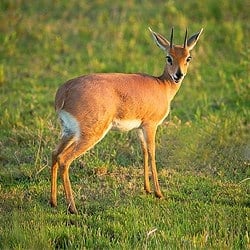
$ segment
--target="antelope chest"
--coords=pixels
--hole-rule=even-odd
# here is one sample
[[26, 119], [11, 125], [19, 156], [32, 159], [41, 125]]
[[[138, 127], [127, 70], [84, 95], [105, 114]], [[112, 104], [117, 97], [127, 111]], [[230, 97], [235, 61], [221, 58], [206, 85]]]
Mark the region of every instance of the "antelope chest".
[[170, 111], [170, 104], [169, 104], [166, 112], [162, 119], [159, 121], [158, 125], [162, 124], [164, 120], [165, 120], [168, 115]]

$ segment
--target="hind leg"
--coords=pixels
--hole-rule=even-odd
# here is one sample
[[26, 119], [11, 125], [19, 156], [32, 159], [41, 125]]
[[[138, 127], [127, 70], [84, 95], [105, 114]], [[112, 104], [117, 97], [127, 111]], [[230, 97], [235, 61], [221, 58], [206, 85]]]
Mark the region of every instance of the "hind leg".
[[[58, 164], [60, 168], [60, 172], [63, 183], [64, 190], [66, 198], [67, 207], [70, 213], [77, 213], [77, 211], [74, 200], [73, 194], [69, 177], [69, 168], [72, 161], [77, 157], [74, 152], [76, 147], [75, 142], [74, 144], [64, 151], [57, 157], [58, 161]], [[83, 152], [82, 152], [78, 154], [80, 155], [81, 153], [85, 153]]]
[[57, 177], [59, 164], [58, 163], [58, 155], [67, 148], [73, 143], [74, 136], [64, 136], [56, 148], [52, 153], [52, 158], [51, 177], [51, 190], [50, 203], [52, 207], [56, 207], [57, 205]]
[[73, 193], [69, 176], [69, 169], [70, 165], [73, 161], [95, 145], [100, 139], [103, 136], [98, 136], [100, 137], [90, 138], [86, 137], [82, 138], [78, 141], [75, 142], [68, 148], [60, 154], [57, 157], [62, 179], [63, 183], [66, 200], [67, 206], [69, 212], [74, 214], [78, 212], [77, 211], [75, 204]]
[[77, 213], [70, 181], [69, 176], [69, 169], [71, 162], [83, 154], [88, 150], [92, 148], [95, 144], [101, 140], [109, 130], [111, 126], [107, 122], [107, 127], [100, 124], [99, 129], [96, 128], [94, 132], [87, 131], [90, 133], [83, 133], [82, 131], [80, 138], [76, 138], [74, 137], [70, 139], [62, 140], [53, 156], [52, 162], [53, 162], [51, 173], [51, 202], [52, 206], [56, 206], [56, 186], [57, 172], [59, 167], [61, 175], [63, 182], [64, 190], [67, 204], [69, 212], [73, 213]]

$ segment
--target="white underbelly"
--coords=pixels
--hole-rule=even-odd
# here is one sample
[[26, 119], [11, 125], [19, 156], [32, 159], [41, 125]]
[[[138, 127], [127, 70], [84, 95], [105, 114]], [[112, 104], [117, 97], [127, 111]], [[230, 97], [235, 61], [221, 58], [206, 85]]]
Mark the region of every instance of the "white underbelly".
[[112, 123], [112, 129], [116, 130], [127, 131], [137, 128], [139, 128], [141, 125], [141, 120], [133, 119], [135, 120], [123, 120], [115, 119]]

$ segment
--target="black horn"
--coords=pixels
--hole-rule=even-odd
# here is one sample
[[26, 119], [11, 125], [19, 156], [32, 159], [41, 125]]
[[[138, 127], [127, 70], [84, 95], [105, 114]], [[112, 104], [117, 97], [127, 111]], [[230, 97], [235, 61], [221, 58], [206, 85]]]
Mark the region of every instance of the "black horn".
[[187, 29], [186, 29], [184, 41], [184, 48], [188, 47], [187, 46]]
[[170, 44], [170, 48], [173, 48], [173, 27], [171, 31]]

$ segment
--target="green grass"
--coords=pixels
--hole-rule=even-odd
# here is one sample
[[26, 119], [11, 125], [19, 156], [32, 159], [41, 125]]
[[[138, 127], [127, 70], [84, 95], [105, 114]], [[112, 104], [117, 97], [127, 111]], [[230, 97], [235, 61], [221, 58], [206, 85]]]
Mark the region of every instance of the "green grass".
[[[7, 249], [246, 249], [250, 247], [249, 232], [250, 188], [249, 87], [249, 15], [246, 1], [215, 0], [195, 1], [119, 1], [111, 6], [110, 1], [16, 1], [4, 1], [0, 3], [0, 193], [0, 249]], [[175, 27], [175, 43], [183, 42], [185, 28], [188, 27], [190, 34], [199, 31], [202, 26], [205, 30], [192, 54], [193, 60], [182, 86], [172, 105], [171, 114], [159, 129], [157, 135], [157, 161], [160, 183], [166, 199], [160, 201], [143, 192], [143, 176], [141, 152], [134, 132], [124, 134], [113, 132], [106, 136], [102, 142], [71, 166], [71, 178], [79, 215], [67, 215], [61, 181], [59, 187], [58, 210], [51, 209], [48, 204], [50, 185], [50, 155], [59, 138], [59, 128], [53, 107], [54, 94], [59, 85], [73, 77], [93, 72], [144, 72], [155, 75], [163, 73], [164, 55], [153, 42], [147, 26], [169, 37], [171, 26]], [[108, 171], [100, 175], [101, 169]]]

